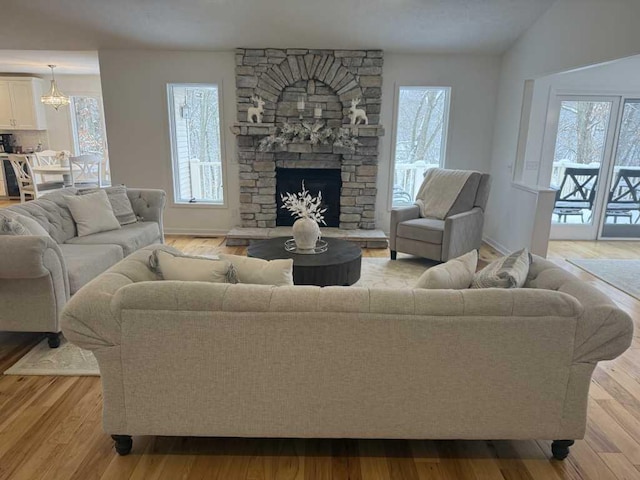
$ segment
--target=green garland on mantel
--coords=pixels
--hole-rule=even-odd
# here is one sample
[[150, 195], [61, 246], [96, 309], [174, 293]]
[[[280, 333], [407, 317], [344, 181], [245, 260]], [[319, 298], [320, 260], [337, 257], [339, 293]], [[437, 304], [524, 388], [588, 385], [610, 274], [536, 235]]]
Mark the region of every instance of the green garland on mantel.
[[336, 147], [344, 148], [354, 152], [356, 148], [360, 143], [357, 138], [349, 128], [333, 128], [326, 126], [321, 122], [317, 122], [313, 124], [307, 122], [295, 123], [284, 122], [281, 127], [277, 127], [276, 132], [262, 139], [259, 144], [259, 151], [267, 151], [293, 143], [307, 143], [313, 145], [325, 144], [330, 144]]

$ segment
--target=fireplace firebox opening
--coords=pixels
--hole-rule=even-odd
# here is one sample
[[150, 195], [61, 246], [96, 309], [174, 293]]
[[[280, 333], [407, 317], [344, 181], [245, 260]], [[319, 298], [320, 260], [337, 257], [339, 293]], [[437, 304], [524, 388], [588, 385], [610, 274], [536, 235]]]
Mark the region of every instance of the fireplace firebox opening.
[[276, 168], [276, 199], [277, 209], [276, 226], [291, 226], [296, 219], [292, 217], [289, 211], [282, 208], [281, 194], [301, 192], [303, 180], [307, 190], [314, 196], [322, 191], [322, 208], [328, 208], [324, 215], [326, 226], [331, 227], [339, 227], [340, 221], [340, 198], [342, 183], [340, 169], [285, 168]]

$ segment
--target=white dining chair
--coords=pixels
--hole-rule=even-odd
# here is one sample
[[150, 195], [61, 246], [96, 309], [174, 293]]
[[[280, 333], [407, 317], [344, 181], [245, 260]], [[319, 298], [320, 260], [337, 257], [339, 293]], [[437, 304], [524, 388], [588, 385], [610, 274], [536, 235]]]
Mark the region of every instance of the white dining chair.
[[[55, 165], [59, 163], [57, 155], [58, 155], [58, 152], [54, 150], [45, 150], [38, 152], [34, 152], [32, 157], [33, 159], [33, 166], [40, 166]], [[51, 180], [44, 174], [40, 174], [36, 173], [36, 183], [46, 183]], [[60, 181], [61, 177], [57, 175], [52, 176], [57, 177], [55, 181]], [[52, 177], [49, 174], [48, 177]]]
[[[79, 187], [101, 187], [102, 162], [101, 159], [98, 155], [92, 154], [84, 154], [78, 156], [70, 157], [70, 168], [72, 181], [72, 185]], [[74, 165], [79, 169], [73, 169]]]
[[35, 152], [33, 154], [35, 157], [37, 165], [53, 165], [58, 163], [57, 156], [58, 152], [54, 150], [43, 150], [45, 151]]
[[21, 155], [9, 154], [9, 160], [11, 164], [18, 184], [20, 195], [21, 203], [25, 203], [27, 195], [34, 199], [38, 197], [38, 192], [34, 181], [33, 180], [33, 174], [30, 163], [29, 163], [26, 155]]
[[33, 200], [45, 194], [64, 188], [64, 182], [38, 182], [32, 168], [32, 164], [29, 160], [30, 155], [18, 155], [12, 154], [8, 156], [17, 180], [20, 193], [21, 203], [26, 202], [26, 196], [30, 196]]

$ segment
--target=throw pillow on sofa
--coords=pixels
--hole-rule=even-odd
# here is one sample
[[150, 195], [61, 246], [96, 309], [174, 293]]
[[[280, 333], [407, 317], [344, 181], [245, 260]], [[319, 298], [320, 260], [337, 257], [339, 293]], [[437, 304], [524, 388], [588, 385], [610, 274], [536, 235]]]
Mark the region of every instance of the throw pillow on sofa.
[[522, 249], [508, 256], [495, 260], [474, 276], [471, 288], [520, 288], [524, 286], [532, 259], [530, 254], [527, 249]]
[[112, 208], [105, 191], [101, 190], [90, 194], [75, 196], [71, 196], [67, 198], [67, 205], [76, 224], [79, 237], [101, 232], [120, 229], [121, 225], [115, 216]]
[[16, 236], [29, 235], [30, 233], [22, 224], [15, 220], [10, 218], [2, 218], [0, 221], [0, 235], [14, 235]]
[[168, 252], [163, 250], [158, 249], [153, 251], [149, 259], [149, 268], [165, 280], [190, 281], [198, 281], [216, 283], [238, 283], [236, 272], [232, 264], [228, 261], [203, 257], [182, 255]]
[[436, 289], [468, 289], [471, 284], [476, 270], [478, 259], [478, 254], [476, 250], [444, 263], [428, 269], [420, 277], [413, 288]]
[[102, 190], [106, 193], [115, 215], [121, 225], [136, 223], [138, 220], [134, 211], [130, 200], [127, 194], [127, 188], [123, 185], [119, 185], [105, 188], [96, 188], [79, 190], [77, 195], [85, 195], [95, 193]]
[[226, 254], [221, 254], [219, 259], [229, 261], [235, 268], [238, 275], [238, 281], [241, 283], [256, 284], [280, 286], [293, 285], [293, 259], [266, 260], [257, 258]]
[[7, 209], [0, 209], [0, 223], [4, 220], [12, 220], [18, 223], [27, 230], [27, 235], [31, 235], [49, 237], [49, 233], [34, 219]]

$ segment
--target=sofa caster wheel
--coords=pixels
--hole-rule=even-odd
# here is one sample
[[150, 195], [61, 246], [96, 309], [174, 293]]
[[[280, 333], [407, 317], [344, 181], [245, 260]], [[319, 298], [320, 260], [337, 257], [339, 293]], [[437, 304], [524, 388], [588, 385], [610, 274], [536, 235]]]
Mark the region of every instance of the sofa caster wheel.
[[390, 256], [391, 260], [396, 260], [397, 258], [397, 251], [393, 250], [390, 251]]
[[553, 457], [557, 460], [564, 460], [568, 456], [570, 451], [570, 447], [574, 444], [574, 440], [557, 440], [552, 442], [552, 446], [551, 446]]
[[127, 455], [131, 452], [132, 448], [133, 441], [131, 436], [127, 435], [113, 435], [111, 436], [115, 443], [115, 449], [117, 453], [121, 456]]
[[46, 334], [48, 342], [48, 344], [50, 348], [58, 348], [60, 345], [60, 332], [56, 332], [58, 333], [48, 333]]

